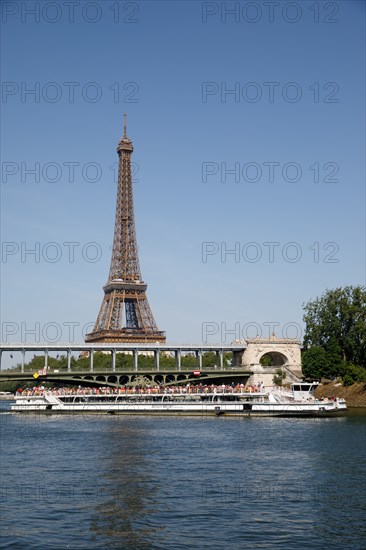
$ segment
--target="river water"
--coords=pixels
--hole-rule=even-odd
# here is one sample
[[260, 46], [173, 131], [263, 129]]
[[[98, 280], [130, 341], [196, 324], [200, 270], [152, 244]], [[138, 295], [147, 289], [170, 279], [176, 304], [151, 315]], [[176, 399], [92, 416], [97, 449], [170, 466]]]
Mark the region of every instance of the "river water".
[[57, 416], [17, 415], [8, 413], [9, 403], [1, 403], [1, 547], [25, 549], [146, 549], [224, 548], [299, 549], [314, 548], [365, 549], [366, 543], [366, 410], [352, 410], [344, 417], [319, 419], [163, 417], [93, 416]]

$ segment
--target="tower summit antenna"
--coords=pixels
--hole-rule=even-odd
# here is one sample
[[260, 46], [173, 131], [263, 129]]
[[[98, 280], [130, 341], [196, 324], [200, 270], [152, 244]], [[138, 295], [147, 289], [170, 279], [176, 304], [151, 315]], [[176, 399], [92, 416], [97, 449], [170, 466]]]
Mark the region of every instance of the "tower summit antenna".
[[124, 113], [124, 133], [123, 137], [126, 138], [127, 138], [126, 127], [127, 125], [126, 121], [127, 117], [126, 113]]

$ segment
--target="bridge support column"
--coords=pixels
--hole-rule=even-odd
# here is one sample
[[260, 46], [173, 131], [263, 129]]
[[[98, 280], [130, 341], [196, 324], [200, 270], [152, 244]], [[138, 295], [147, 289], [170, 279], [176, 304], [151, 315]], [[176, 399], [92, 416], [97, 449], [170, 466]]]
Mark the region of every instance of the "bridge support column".
[[24, 373], [25, 361], [25, 349], [22, 349], [22, 356], [21, 369], [21, 373]]
[[175, 354], [176, 366], [177, 370], [181, 371], [181, 350], [175, 350]]
[[2, 356], [2, 352], [0, 349], [0, 371], [1, 369], [1, 362]]
[[69, 348], [67, 351], [67, 369], [70, 373], [71, 369], [71, 351]]
[[243, 351], [237, 351], [239, 352], [233, 351], [232, 358], [232, 367], [241, 368], [242, 366]]
[[94, 368], [94, 350], [90, 350], [90, 372], [93, 372]]
[[112, 355], [112, 371], [115, 372], [116, 368], [116, 351], [115, 349], [111, 351]]
[[158, 372], [160, 368], [160, 350], [155, 350], [154, 353], [154, 367]]
[[201, 370], [202, 370], [202, 350], [197, 350], [196, 353], [196, 369]]
[[46, 348], [45, 353], [45, 363], [44, 367], [46, 370], [47, 372], [48, 370], [48, 351]]
[[220, 351], [216, 351], [216, 357], [217, 365], [222, 371], [223, 367], [223, 350], [218, 350]]
[[138, 369], [138, 352], [137, 350], [133, 350], [133, 362], [134, 370], [137, 371]]

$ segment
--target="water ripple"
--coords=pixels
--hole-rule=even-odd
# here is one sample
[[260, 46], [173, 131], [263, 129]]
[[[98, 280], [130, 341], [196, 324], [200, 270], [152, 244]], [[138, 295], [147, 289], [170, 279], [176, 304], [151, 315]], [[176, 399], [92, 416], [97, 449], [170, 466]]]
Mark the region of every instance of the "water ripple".
[[272, 549], [324, 548], [362, 550], [365, 538], [366, 415], [350, 413], [345, 417], [335, 419], [270, 419], [87, 417], [0, 415], [2, 442], [1, 475], [1, 523], [2, 548], [96, 549], [117, 548], [155, 549], [215, 548]]

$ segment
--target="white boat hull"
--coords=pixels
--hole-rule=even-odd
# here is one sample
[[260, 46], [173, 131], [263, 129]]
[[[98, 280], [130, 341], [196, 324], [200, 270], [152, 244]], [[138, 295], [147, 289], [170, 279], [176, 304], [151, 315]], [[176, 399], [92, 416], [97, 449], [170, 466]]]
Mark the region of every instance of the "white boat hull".
[[234, 397], [230, 395], [195, 396], [192, 400], [189, 396], [175, 396], [159, 395], [152, 397], [148, 395], [141, 395], [134, 398], [116, 395], [105, 398], [78, 396], [71, 402], [50, 394], [45, 394], [41, 396], [22, 396], [16, 398], [16, 403], [10, 408], [14, 412], [85, 414], [155, 415], [218, 416], [321, 416], [334, 415], [347, 410], [346, 404], [341, 400], [325, 402], [315, 400], [310, 402], [270, 402], [269, 395], [261, 396], [239, 395]]

